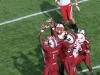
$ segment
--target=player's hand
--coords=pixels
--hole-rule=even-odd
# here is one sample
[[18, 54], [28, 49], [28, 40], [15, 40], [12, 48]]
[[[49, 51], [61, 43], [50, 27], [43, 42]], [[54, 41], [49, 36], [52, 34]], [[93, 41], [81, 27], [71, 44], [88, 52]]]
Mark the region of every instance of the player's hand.
[[76, 8], [79, 12], [80, 10], [80, 9], [78, 5], [78, 3], [74, 4], [76, 5]]
[[54, 27], [54, 23], [51, 17], [50, 19], [45, 22], [48, 22], [49, 23], [49, 27], [52, 28]]
[[89, 50], [85, 50], [86, 54], [89, 54], [91, 52]]
[[47, 20], [46, 21], [46, 22], [51, 23], [52, 22], [52, 18], [51, 18]]
[[50, 27], [49, 25], [50, 28], [54, 28], [54, 23], [50, 23]]
[[78, 5], [76, 5], [76, 8], [79, 12], [80, 10], [80, 9]]
[[59, 2], [60, 1], [56, 1], [56, 4], [59, 6], [61, 6]]
[[41, 27], [42, 30], [44, 30], [48, 27], [44, 24], [42, 24]]

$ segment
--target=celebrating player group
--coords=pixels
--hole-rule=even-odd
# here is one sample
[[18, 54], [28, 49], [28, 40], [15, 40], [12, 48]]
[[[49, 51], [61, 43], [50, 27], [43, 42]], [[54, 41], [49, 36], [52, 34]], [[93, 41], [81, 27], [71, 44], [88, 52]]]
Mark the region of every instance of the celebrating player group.
[[[88, 69], [89, 69], [90, 73], [90, 75], [94, 75], [93, 69], [92, 68], [90, 64], [90, 53], [91, 49], [89, 44], [90, 42], [90, 40], [87, 36], [86, 38], [85, 31], [83, 29], [79, 29], [77, 26], [72, 14], [72, 4], [70, 0], [55, 0], [55, 2], [59, 7], [60, 5], [61, 12], [64, 19], [60, 21], [60, 22], [55, 25], [55, 24], [52, 18], [46, 21], [49, 23], [49, 26], [45, 25], [45, 23], [44, 22], [41, 26], [41, 28], [39, 36], [39, 43], [40, 43], [43, 56], [44, 64], [43, 75], [65, 75], [64, 73], [64, 69], [65, 71], [68, 75], [79, 75], [78, 71], [76, 67], [76, 66], [82, 62], [84, 62]], [[43, 39], [43, 34], [48, 27], [50, 30], [50, 35], [48, 35], [46, 39]], [[69, 29], [67, 25], [65, 22], [71, 24], [72, 28], [75, 32], [74, 34], [70, 29]], [[76, 5], [76, 9], [77, 8], [79, 12], [80, 10], [80, 9], [78, 5], [77, 0], [74, 0]], [[59, 57], [60, 61], [60, 64], [57, 63]], [[64, 21], [65, 20], [66, 21], [64, 22]]]

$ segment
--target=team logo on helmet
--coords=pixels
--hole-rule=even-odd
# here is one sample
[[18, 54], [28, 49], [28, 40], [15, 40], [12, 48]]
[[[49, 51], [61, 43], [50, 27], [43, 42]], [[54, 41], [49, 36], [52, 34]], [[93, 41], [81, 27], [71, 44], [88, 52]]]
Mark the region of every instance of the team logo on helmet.
[[85, 35], [85, 31], [81, 29], [80, 30], [79, 28], [78, 33], [81, 34]]
[[70, 44], [74, 43], [75, 39], [75, 37], [71, 34], [65, 34], [64, 37], [64, 41], [69, 43]]
[[85, 36], [82, 34], [77, 34], [77, 40], [80, 44], [81, 43], [85, 41]]
[[55, 48], [57, 45], [57, 43], [55, 39], [53, 38], [48, 40], [48, 44], [51, 48]]

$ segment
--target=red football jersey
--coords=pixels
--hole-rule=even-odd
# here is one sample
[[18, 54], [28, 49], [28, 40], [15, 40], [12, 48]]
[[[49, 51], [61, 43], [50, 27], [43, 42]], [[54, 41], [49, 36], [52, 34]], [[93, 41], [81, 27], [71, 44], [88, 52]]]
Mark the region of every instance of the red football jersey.
[[80, 44], [82, 45], [81, 46], [82, 50], [78, 53], [81, 54], [86, 54], [87, 47], [85, 46], [90, 43], [90, 39], [86, 37], [84, 42]]
[[47, 63], [53, 63], [57, 62], [59, 51], [61, 50], [62, 46], [61, 42], [57, 42], [57, 44], [56, 48], [52, 48], [48, 45], [46, 44], [44, 45], [43, 49], [45, 53], [46, 64]]
[[65, 55], [65, 56], [69, 56], [73, 55], [73, 51], [72, 44], [70, 44], [66, 42], [63, 40], [62, 39], [62, 43], [65, 48], [63, 51]]

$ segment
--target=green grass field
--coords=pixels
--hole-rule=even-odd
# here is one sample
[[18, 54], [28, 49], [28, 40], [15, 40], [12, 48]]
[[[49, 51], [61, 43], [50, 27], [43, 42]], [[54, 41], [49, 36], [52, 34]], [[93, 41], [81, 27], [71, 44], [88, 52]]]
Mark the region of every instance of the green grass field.
[[[44, 64], [42, 59], [42, 55], [40, 47], [38, 40], [38, 36], [40, 31], [40, 28], [41, 24], [46, 22], [46, 20], [52, 17], [55, 22], [57, 23], [62, 17], [60, 11], [61, 10], [57, 10], [53, 11], [45, 13], [31, 17], [27, 18], [17, 21], [14, 22], [1, 25], [0, 26], [0, 75], [42, 75]], [[91, 39], [91, 44], [90, 42], [91, 48], [91, 64], [93, 67], [98, 66], [100, 66], [100, 44], [100, 22], [100, 9], [99, 11], [100, 1], [98, 0], [88, 0], [88, 1], [80, 3], [79, 5], [81, 9], [81, 10], [79, 13], [76, 9], [74, 5], [73, 7], [73, 11], [74, 17], [77, 23], [78, 27], [85, 30], [86, 31], [86, 35]], [[33, 14], [44, 11], [49, 10], [55, 8], [57, 8], [57, 6], [54, 2], [54, 0], [38, 0], [40, 1], [34, 0], [0, 0], [0, 24], [4, 22], [19, 18], [28, 15]], [[78, 70], [80, 71], [86, 69], [87, 69], [83, 62], [82, 64], [78, 66]], [[94, 69], [94, 71], [95, 75], [100, 75], [100, 67], [96, 69]], [[90, 75], [88, 70], [86, 72], [79, 74], [82, 75]], [[44, 34], [44, 38], [50, 33], [48, 29]]]

